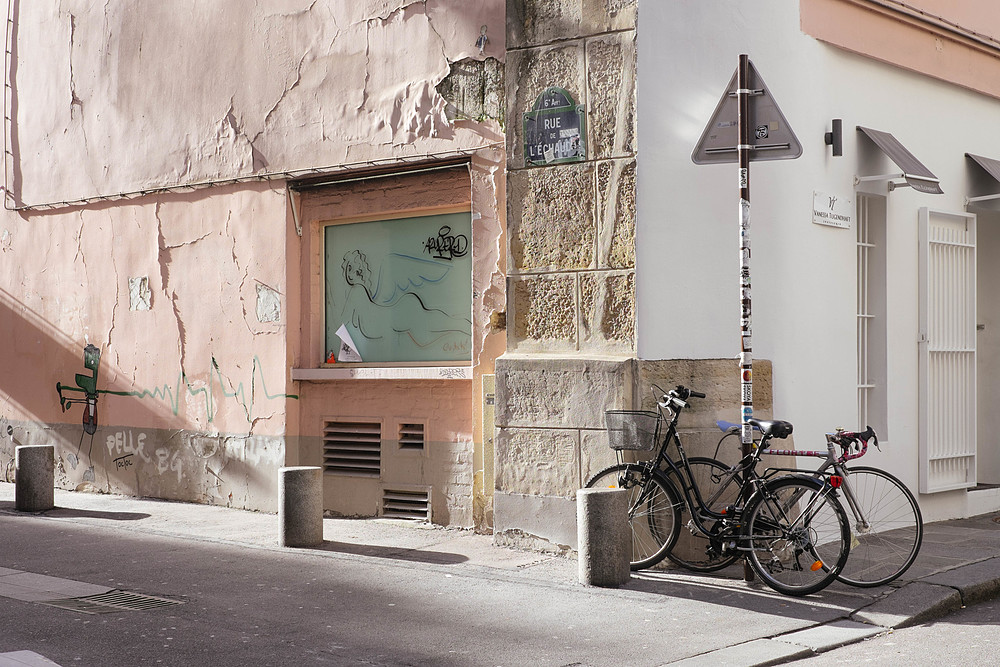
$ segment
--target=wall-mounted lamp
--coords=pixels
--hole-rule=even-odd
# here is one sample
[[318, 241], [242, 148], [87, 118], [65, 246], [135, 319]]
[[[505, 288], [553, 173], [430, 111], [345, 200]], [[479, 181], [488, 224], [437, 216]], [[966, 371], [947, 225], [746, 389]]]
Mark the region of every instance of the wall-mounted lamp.
[[832, 156], [842, 156], [842, 119], [832, 119], [832, 131], [825, 133], [825, 144], [833, 147], [832, 152]]

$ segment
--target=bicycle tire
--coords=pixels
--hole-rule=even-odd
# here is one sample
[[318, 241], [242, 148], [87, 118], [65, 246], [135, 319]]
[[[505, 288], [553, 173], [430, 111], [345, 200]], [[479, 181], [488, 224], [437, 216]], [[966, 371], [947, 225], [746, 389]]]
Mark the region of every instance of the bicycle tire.
[[776, 591], [792, 596], [802, 596], [817, 592], [833, 582], [846, 563], [850, 552], [850, 522], [832, 487], [815, 478], [795, 475], [771, 479], [749, 502], [743, 517], [743, 541], [752, 568], [765, 583]]
[[846, 499], [843, 504], [852, 520], [851, 556], [837, 578], [844, 583], [858, 587], [874, 587], [886, 584], [896, 579], [910, 567], [916, 558], [922, 542], [923, 526], [921, 513], [915, 498], [902, 482], [892, 475], [876, 467], [847, 467], [847, 479], [869, 527], [862, 526]]
[[[734, 550], [724, 553], [718, 540], [714, 540], [693, 526], [688, 530], [681, 530], [674, 545], [666, 555], [671, 561], [689, 570], [699, 572], [714, 572], [730, 566], [740, 558], [741, 554]], [[708, 510], [719, 513], [727, 507], [736, 503], [740, 492], [742, 477], [738, 474], [727, 480], [723, 488], [719, 488], [723, 481], [717, 476], [729, 471], [729, 466], [715, 459], [704, 457], [690, 457], [688, 461], [692, 482], [699, 490]], [[686, 503], [679, 507], [681, 527], [691, 520], [691, 514]], [[664, 475], [679, 488], [684, 488], [675, 471], [671, 469]], [[712, 524], [719, 525], [713, 519]]]
[[678, 537], [680, 526], [679, 515], [680, 497], [674, 486], [657, 471], [650, 471], [646, 465], [627, 463], [608, 467], [595, 474], [586, 484], [586, 488], [621, 488], [628, 491], [628, 518], [632, 539], [632, 550], [630, 558], [630, 569], [634, 571], [652, 567], [664, 559]]

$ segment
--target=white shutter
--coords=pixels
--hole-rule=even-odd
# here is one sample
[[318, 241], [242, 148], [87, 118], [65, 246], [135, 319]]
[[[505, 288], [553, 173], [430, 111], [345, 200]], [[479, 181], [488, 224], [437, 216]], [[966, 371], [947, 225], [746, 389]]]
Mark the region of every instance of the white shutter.
[[920, 493], [930, 493], [976, 486], [976, 217], [971, 214], [945, 213], [922, 208], [919, 215], [920, 270], [919, 355], [920, 395], [919, 399]]

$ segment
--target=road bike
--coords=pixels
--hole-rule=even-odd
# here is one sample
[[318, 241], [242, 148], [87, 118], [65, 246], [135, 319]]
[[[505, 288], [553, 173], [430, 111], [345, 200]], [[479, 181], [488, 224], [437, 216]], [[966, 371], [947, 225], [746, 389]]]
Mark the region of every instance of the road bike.
[[[808, 472], [820, 476], [834, 474], [843, 479], [839, 491], [853, 519], [852, 526], [851, 554], [845, 567], [838, 576], [839, 581], [858, 587], [873, 587], [887, 584], [902, 575], [916, 559], [922, 542], [923, 530], [922, 516], [916, 498], [901, 481], [886, 471], [870, 466], [848, 466], [847, 462], [865, 456], [870, 442], [879, 449], [878, 438], [873, 429], [869, 426], [864, 432], [851, 432], [840, 429], [826, 435], [826, 451], [766, 449], [763, 453], [769, 455], [812, 457], [824, 459], [817, 470]], [[717, 425], [724, 433], [716, 449], [716, 458], [728, 441], [738, 446], [740, 442], [740, 424], [718, 420]], [[706, 459], [705, 466], [713, 465], [712, 484], [722, 485], [722, 476], [716, 476], [714, 459]], [[807, 471], [797, 468], [774, 468], [775, 471], [803, 473]]]
[[[589, 488], [621, 488], [628, 492], [632, 546], [631, 569], [649, 568], [667, 558], [683, 566], [700, 571], [716, 571], [745, 556], [763, 582], [783, 594], [799, 596], [817, 592], [835, 580], [847, 561], [850, 548], [850, 527], [847, 515], [838, 499], [839, 480], [836, 475], [757, 475], [756, 467], [771, 438], [785, 438], [793, 432], [790, 422], [750, 420], [761, 432], [761, 444], [732, 469], [708, 459], [689, 459], [677, 434], [677, 423], [690, 398], [704, 398], [705, 394], [680, 386], [666, 393], [653, 385], [659, 396], [656, 411], [607, 411], [609, 445], [618, 452], [619, 463], [597, 473], [586, 483]], [[676, 547], [683, 523], [700, 542], [683, 554]], [[651, 460], [632, 463], [622, 461], [623, 450], [656, 450]], [[677, 451], [676, 459], [667, 454], [672, 444]]]

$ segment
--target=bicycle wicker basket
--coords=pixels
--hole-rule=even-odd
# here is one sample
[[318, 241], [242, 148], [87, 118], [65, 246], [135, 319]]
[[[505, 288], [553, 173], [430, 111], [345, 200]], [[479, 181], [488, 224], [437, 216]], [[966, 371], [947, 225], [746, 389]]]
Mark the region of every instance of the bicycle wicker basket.
[[661, 418], [657, 412], [641, 411], [609, 410], [605, 412], [605, 416], [610, 448], [616, 450], [652, 450], [657, 445]]

